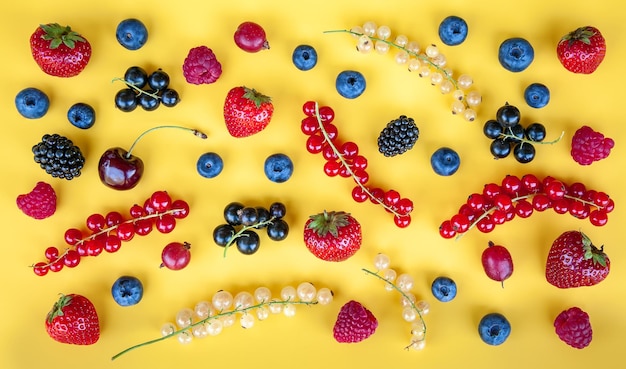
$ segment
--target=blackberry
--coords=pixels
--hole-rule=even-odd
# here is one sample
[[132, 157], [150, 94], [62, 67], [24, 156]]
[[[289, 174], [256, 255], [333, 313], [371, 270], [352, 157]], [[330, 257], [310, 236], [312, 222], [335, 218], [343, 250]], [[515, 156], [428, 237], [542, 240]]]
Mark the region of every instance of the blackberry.
[[381, 132], [378, 138], [378, 142], [379, 152], [385, 156], [390, 157], [404, 153], [413, 147], [417, 140], [419, 135], [419, 130], [413, 119], [403, 115], [400, 116], [400, 117], [389, 122]]
[[83, 155], [79, 147], [75, 146], [71, 140], [58, 134], [43, 134], [41, 142], [32, 147], [35, 162], [51, 176], [70, 180], [76, 177], [80, 176], [85, 160]]

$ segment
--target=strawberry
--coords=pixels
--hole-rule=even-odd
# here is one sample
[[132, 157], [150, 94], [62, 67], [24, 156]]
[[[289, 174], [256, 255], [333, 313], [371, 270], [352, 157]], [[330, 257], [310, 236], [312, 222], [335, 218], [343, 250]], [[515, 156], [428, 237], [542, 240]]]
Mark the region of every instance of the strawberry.
[[47, 74], [59, 77], [70, 77], [78, 75], [86, 66], [91, 58], [92, 50], [90, 43], [83, 37], [68, 26], [63, 27], [56, 23], [50, 24], [40, 25], [30, 37], [30, 44], [32, 56], [41, 69]]
[[378, 322], [375, 316], [359, 302], [352, 300], [342, 306], [336, 320], [333, 329], [333, 335], [336, 341], [342, 343], [353, 343], [360, 342], [371, 336], [375, 331], [378, 325]]
[[95, 308], [91, 301], [85, 297], [77, 294], [63, 295], [63, 293], [46, 316], [45, 327], [50, 337], [59, 342], [68, 344], [83, 345], [90, 345], [95, 343], [99, 340], [100, 332], [99, 319]]
[[225, 100], [224, 109], [224, 117], [227, 129], [233, 137], [246, 137], [262, 131], [270, 122], [274, 109], [271, 98], [245, 86], [241, 86], [233, 88], [229, 91]]
[[559, 42], [557, 46], [557, 56], [562, 65], [568, 70], [574, 73], [589, 74], [594, 72], [604, 59], [606, 51], [606, 43], [604, 37], [597, 28], [590, 26], [585, 26], [577, 29], [564, 36]]
[[549, 252], [546, 265], [546, 278], [549, 283], [559, 288], [569, 288], [595, 285], [601, 282], [608, 276], [610, 269], [610, 261], [607, 255], [603, 251], [603, 247], [597, 248], [585, 234], [579, 231], [567, 231], [560, 235], [553, 243]]
[[305, 224], [304, 229], [304, 241], [307, 248], [317, 257], [326, 261], [342, 261], [347, 259], [356, 253], [360, 248], [362, 240], [362, 235], [360, 223], [348, 213], [341, 211], [333, 212], [324, 212], [310, 217]]

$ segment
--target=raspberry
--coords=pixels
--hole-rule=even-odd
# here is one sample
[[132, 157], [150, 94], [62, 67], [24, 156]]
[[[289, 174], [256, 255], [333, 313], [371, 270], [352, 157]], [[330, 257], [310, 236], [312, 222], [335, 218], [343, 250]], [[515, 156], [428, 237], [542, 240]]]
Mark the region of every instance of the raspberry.
[[373, 334], [378, 326], [378, 322], [374, 315], [360, 303], [352, 300], [343, 305], [339, 313], [333, 329], [334, 338], [341, 343], [356, 343], [364, 340]]
[[575, 348], [581, 349], [589, 345], [592, 339], [592, 330], [589, 319], [589, 315], [578, 307], [572, 307], [560, 313], [556, 318], [554, 322], [556, 333], [562, 341]]
[[212, 50], [205, 46], [191, 48], [182, 66], [184, 77], [188, 83], [199, 85], [200, 84], [209, 84], [215, 82], [222, 75], [222, 67]]
[[581, 165], [589, 165], [596, 161], [601, 160], [609, 156], [611, 150], [614, 146], [614, 140], [610, 138], [606, 138], [603, 134], [595, 131], [591, 128], [587, 126], [581, 126], [575, 133], [572, 139], [571, 150], [571, 154], [574, 160]]
[[29, 216], [36, 219], [44, 219], [54, 214], [56, 209], [56, 193], [50, 184], [39, 181], [30, 193], [26, 194], [22, 194], [17, 197], [16, 202], [19, 209]]

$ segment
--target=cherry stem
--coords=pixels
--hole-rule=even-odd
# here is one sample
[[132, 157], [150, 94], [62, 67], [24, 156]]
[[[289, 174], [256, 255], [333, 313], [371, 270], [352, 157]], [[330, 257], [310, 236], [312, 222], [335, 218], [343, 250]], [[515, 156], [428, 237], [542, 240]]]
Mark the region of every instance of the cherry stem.
[[198, 130], [186, 127], [173, 125], [163, 125], [159, 126], [153, 127], [145, 131], [138, 136], [132, 144], [125, 156], [126, 159], [129, 159], [134, 148], [139, 141], [147, 134], [155, 130], [166, 128], [171, 128], [180, 129], [192, 132], [196, 136], [202, 139], [206, 139], [208, 136], [204, 133]]
[[509, 127], [508, 129], [509, 133], [500, 133], [500, 134], [498, 138], [503, 139], [507, 138], [512, 139], [518, 142], [524, 143], [535, 144], [554, 144], [560, 141], [564, 135], [565, 131], [562, 131], [559, 137], [554, 140], [550, 141], [535, 141], [523, 138], [519, 138], [518, 136], [514, 135], [511, 128]]
[[248, 311], [263, 307], [268, 307], [274, 305], [286, 305], [290, 304], [297, 305], [314, 305], [319, 303], [316, 301], [292, 301], [289, 299], [284, 300], [276, 300], [266, 301], [243, 308], [238, 308], [228, 311], [221, 311], [216, 314], [195, 322], [184, 328], [181, 328], [167, 335], [132, 346], [114, 355], [110, 360], [114, 360], [131, 351], [139, 348], [171, 338], [196, 326], [203, 325], [209, 321], [232, 315], [239, 313], [247, 314]]
[[120, 81], [124, 82], [127, 86], [136, 91], [140, 94], [144, 94], [152, 97], [156, 99], [161, 99], [161, 97], [155, 93], [152, 93], [142, 89], [138, 87], [134, 84], [130, 82], [129, 82], [122, 78], [117, 77], [112, 79], [112, 82], [119, 81]]
[[275, 217], [271, 217], [270, 219], [251, 225], [247, 226], [243, 226], [238, 232], [234, 233], [224, 247], [223, 257], [225, 258], [226, 257], [226, 253], [228, 249], [234, 242], [237, 238], [242, 237], [247, 237], [247, 235], [243, 235], [243, 232], [250, 229], [255, 228], [255, 229], [264, 226], [271, 224], [275, 219], [278, 219]]
[[343, 157], [343, 156], [332, 142], [325, 129], [319, 113], [319, 106], [317, 102], [315, 102], [315, 113], [319, 128], [323, 135], [326, 142], [330, 146], [337, 157], [343, 166], [347, 171], [359, 187], [367, 194], [370, 199], [372, 199], [382, 206], [388, 211], [396, 216], [401, 217], [409, 214], [401, 214], [392, 208], [386, 205], [383, 201], [376, 197], [370, 192], [368, 188], [361, 183], [350, 166]]

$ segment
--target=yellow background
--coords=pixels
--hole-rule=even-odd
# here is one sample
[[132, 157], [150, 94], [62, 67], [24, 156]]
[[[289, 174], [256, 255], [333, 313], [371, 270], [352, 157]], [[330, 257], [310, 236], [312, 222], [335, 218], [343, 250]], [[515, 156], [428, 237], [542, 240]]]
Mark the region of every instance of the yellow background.
[[[585, 6], [564, 1], [382, 1], [368, 2], [308, 1], [175, 1], [121, 1], [9, 2], [2, 13], [0, 110], [2, 114], [2, 284], [0, 366], [4, 368], [57, 368], [87, 365], [92, 368], [239, 367], [405, 367], [454, 368], [470, 366], [542, 367], [620, 367], [626, 307], [623, 238], [624, 196], [623, 61], [626, 57], [622, 6], [615, 1], [598, 1]], [[589, 188], [606, 191], [616, 202], [605, 228], [550, 211], [501, 225], [490, 235], [472, 230], [459, 241], [441, 239], [436, 228], [452, 215], [471, 193], [510, 174], [521, 175], [528, 173], [584, 183]], [[133, 344], [159, 337], [161, 324], [173, 320], [178, 310], [210, 297], [221, 288], [234, 293], [264, 285], [274, 290], [304, 281], [331, 288], [336, 293], [333, 305], [299, 308], [295, 317], [273, 316], [248, 330], [232, 326], [219, 335], [182, 346], [174, 339], [137, 350], [111, 363], [110, 356]], [[191, 203], [191, 214], [171, 234], [137, 237], [116, 253], [83, 260], [77, 268], [39, 278], [28, 266], [42, 259], [46, 246], [63, 246], [63, 232], [70, 227], [83, 228], [86, 217], [94, 212], [122, 211], [162, 189]], [[309, 99], [334, 108], [341, 139], [355, 141], [369, 161], [370, 182], [386, 189], [393, 188], [414, 201], [413, 222], [407, 229], [398, 229], [381, 206], [355, 203], [350, 196], [353, 182], [323, 175], [323, 158], [306, 152], [300, 126], [302, 104]], [[351, 28], [370, 20], [391, 26], [393, 36], [402, 33], [423, 45], [438, 43], [454, 72], [470, 74], [483, 97], [476, 123], [449, 114], [450, 96], [442, 96], [430, 83], [396, 65], [392, 55], [362, 55], [354, 51], [355, 41], [347, 34], [323, 34], [324, 30]], [[225, 260], [211, 238], [212, 229], [222, 222], [221, 211], [230, 200], [265, 206], [277, 200], [288, 206], [289, 238], [277, 244], [261, 236], [262, 248], [254, 256], [243, 256], [232, 249]], [[581, 229], [606, 250], [614, 265], [606, 282], [591, 288], [559, 290], [544, 281], [544, 262], [551, 243], [562, 231]], [[43, 74], [32, 60], [27, 40], [39, 23], [67, 23], [92, 42], [93, 57], [83, 74], [63, 80]], [[481, 126], [506, 101], [521, 108], [523, 123], [544, 122], [550, 140], [565, 131], [564, 140], [552, 146], [538, 144], [536, 160], [523, 166], [512, 159], [493, 161]], [[363, 224], [363, 248], [349, 261], [332, 264], [315, 259], [302, 244], [302, 227], [308, 216], [324, 209], [349, 211]], [[80, 293], [92, 299], [101, 317], [102, 336], [97, 344], [87, 347], [57, 344], [46, 335], [43, 320], [59, 293]], [[183, 100], [176, 108], [122, 113], [114, 108], [113, 96], [122, 85], [110, 82], [132, 65], [167, 71]], [[390, 255], [392, 268], [415, 276], [414, 294], [431, 302], [425, 351], [403, 351], [410, 338], [409, 323], [402, 321], [399, 295], [385, 290], [382, 282], [362, 272], [380, 251]], [[151, 132], [133, 152], [145, 161], [145, 176], [135, 189], [121, 193], [104, 187], [97, 177], [97, 158], [110, 146], [128, 147], [139, 133], [158, 124], [181, 124], [208, 132], [205, 142], [179, 131]], [[265, 132], [241, 140], [230, 137], [224, 127], [221, 110], [227, 90], [245, 84], [273, 97], [275, 116]], [[587, 23], [600, 28], [607, 40], [607, 58], [593, 75], [574, 75], [559, 64], [554, 50], [560, 36]], [[82, 176], [71, 181], [53, 179], [34, 164], [30, 149], [47, 132], [69, 136], [87, 157]], [[351, 298], [363, 302], [380, 320], [375, 335], [360, 344], [337, 344], [332, 337], [332, 326], [340, 306]], [[375, 140], [386, 122], [402, 114], [415, 118], [421, 135], [413, 150], [392, 159], [378, 154]], [[572, 133], [584, 123], [616, 140], [616, 147], [607, 159], [582, 168], [569, 157]], [[574, 350], [558, 339], [551, 324], [558, 312], [577, 305], [590, 314], [595, 337], [585, 350]], [[213, 49], [224, 70], [216, 84], [199, 86], [186, 84], [180, 68], [189, 49], [202, 44]], [[53, 184], [59, 199], [55, 216], [39, 221], [24, 216], [15, 205], [16, 195], [30, 191], [39, 179]], [[484, 275], [479, 256], [489, 240], [505, 245], [512, 254], [516, 269], [504, 288]], [[497, 61], [497, 48], [504, 39], [516, 36], [527, 38], [535, 49], [535, 61], [522, 73], [506, 72]], [[41, 120], [26, 120], [18, 114], [12, 101], [19, 90], [32, 85], [48, 93], [52, 106]], [[271, 49], [251, 55], [236, 48], [231, 36], [239, 23], [250, 20], [265, 26]], [[501, 312], [512, 322], [512, 334], [503, 346], [484, 345], [477, 334], [478, 320], [488, 312]], [[120, 308], [110, 296], [111, 285], [120, 275], [137, 275], [145, 285], [144, 299], [134, 307]], [[149, 29], [149, 42], [139, 51], [124, 50], [115, 39], [115, 27], [129, 16], [141, 19]], [[158, 268], [162, 246], [174, 240], [192, 243], [192, 264], [178, 273]], [[284, 184], [271, 183], [263, 174], [263, 159], [276, 152], [288, 153], [296, 165], [293, 177]], [[447, 47], [439, 42], [437, 27], [442, 19], [454, 13], [469, 23], [469, 36], [461, 46]], [[351, 101], [340, 97], [333, 86], [336, 75], [347, 68], [361, 71], [368, 81], [364, 95]], [[443, 145], [454, 148], [463, 160], [459, 171], [451, 177], [436, 176], [429, 165], [430, 154]], [[84, 131], [71, 126], [65, 117], [68, 107], [82, 100], [97, 109], [96, 126]], [[210, 150], [222, 155], [226, 167], [216, 179], [201, 178], [194, 167], [198, 156]], [[430, 282], [439, 275], [451, 276], [459, 285], [458, 297], [450, 303], [439, 303], [430, 294]], [[532, 82], [546, 83], [552, 93], [549, 106], [533, 110], [523, 102], [523, 89]], [[301, 43], [312, 44], [319, 53], [318, 66], [306, 73], [291, 64], [291, 51]]]

